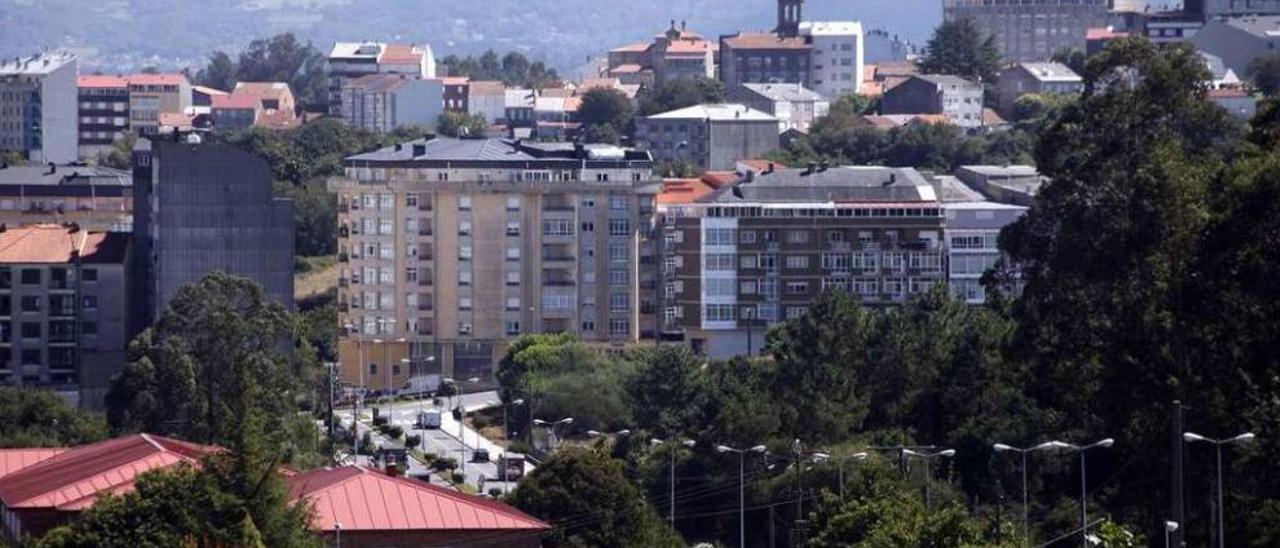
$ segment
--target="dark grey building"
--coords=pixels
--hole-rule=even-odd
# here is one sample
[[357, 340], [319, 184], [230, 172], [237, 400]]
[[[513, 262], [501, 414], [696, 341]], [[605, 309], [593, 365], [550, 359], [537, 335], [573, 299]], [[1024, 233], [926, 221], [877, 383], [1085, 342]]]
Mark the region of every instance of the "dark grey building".
[[890, 115], [899, 114], [937, 114], [946, 115], [954, 125], [967, 128], [978, 127], [983, 124], [983, 87], [979, 84], [951, 75], [914, 75], [902, 83], [886, 91], [882, 100], [882, 114]]
[[739, 104], [698, 105], [637, 119], [636, 140], [638, 145], [649, 150], [657, 162], [673, 163], [683, 161], [698, 170], [732, 170], [738, 160], [756, 158], [779, 147], [779, 121], [775, 117]]
[[1263, 55], [1275, 52], [1280, 45], [1280, 15], [1265, 16], [1235, 17], [1223, 20], [1208, 21], [1189, 41], [1200, 51], [1219, 57], [1227, 67], [1240, 75], [1247, 75], [1249, 64], [1255, 59]]
[[134, 152], [135, 274], [135, 331], [152, 324], [181, 286], [217, 270], [251, 279], [263, 287], [270, 298], [292, 308], [294, 232], [292, 202], [273, 196], [271, 168], [261, 159], [228, 145], [201, 142], [193, 135], [183, 140], [140, 140]]
[[955, 21], [967, 18], [973, 21], [979, 29], [995, 37], [995, 42], [1005, 61], [1012, 62], [1048, 60], [1056, 51], [1065, 48], [1074, 48], [1081, 51], [1086, 51], [1086, 30], [1107, 26], [1108, 0], [943, 0], [944, 20]]

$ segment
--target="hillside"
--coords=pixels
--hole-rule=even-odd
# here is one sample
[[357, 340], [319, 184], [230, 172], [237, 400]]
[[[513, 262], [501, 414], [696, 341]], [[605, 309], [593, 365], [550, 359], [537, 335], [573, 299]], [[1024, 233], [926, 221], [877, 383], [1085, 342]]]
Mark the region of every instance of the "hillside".
[[[691, 28], [709, 36], [735, 31], [771, 28], [775, 3], [771, 0], [660, 0], [652, 3], [633, 0], [490, 0], [479, 2], [455, 0], [225, 0], [217, 3], [194, 0], [0, 0], [0, 56], [13, 57], [43, 48], [72, 47], [82, 52], [89, 69], [136, 70], [149, 65], [173, 68], [202, 64], [206, 53], [216, 49], [236, 50], [255, 38], [291, 31], [326, 48], [331, 41], [360, 39], [429, 41], [440, 55], [481, 51], [519, 49], [564, 71], [583, 64], [588, 55], [596, 55], [611, 46], [651, 36], [666, 27], [672, 19], [688, 21]], [[849, 0], [810, 0], [806, 19], [859, 19], [869, 26], [922, 41], [941, 18], [940, 0], [867, 0], [856, 4]]]

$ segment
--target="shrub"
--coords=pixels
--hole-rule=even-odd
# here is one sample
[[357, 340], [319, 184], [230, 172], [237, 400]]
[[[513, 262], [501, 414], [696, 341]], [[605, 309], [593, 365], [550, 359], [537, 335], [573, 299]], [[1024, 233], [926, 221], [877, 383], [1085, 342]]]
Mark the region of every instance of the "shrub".
[[360, 450], [360, 454], [367, 455], [372, 455], [375, 448], [372, 437], [371, 432], [366, 430], [361, 437]]
[[422, 439], [420, 435], [416, 434], [412, 434], [405, 437], [405, 447], [418, 447], [422, 443]]
[[453, 484], [460, 484], [465, 483], [465, 475], [459, 472], [453, 472], [450, 477]]
[[499, 498], [502, 494], [502, 489], [496, 487], [488, 489], [488, 494], [493, 498]]
[[483, 415], [478, 414], [473, 416], [472, 423], [473, 427], [478, 430], [486, 428], [490, 426], [491, 422], [489, 418]]
[[527, 454], [532, 453], [531, 447], [527, 443], [522, 440], [514, 440], [509, 443], [507, 448], [508, 452]]
[[376, 427], [382, 426], [386, 426], [388, 423], [388, 416], [381, 416], [375, 415], [372, 420], [372, 424]]
[[383, 432], [386, 436], [392, 439], [398, 439], [402, 437], [404, 433], [403, 428], [398, 425], [391, 425], [386, 427]]
[[447, 457], [442, 458], [436, 458], [431, 464], [432, 469], [438, 471], [453, 470], [458, 467], [458, 463], [456, 459]]

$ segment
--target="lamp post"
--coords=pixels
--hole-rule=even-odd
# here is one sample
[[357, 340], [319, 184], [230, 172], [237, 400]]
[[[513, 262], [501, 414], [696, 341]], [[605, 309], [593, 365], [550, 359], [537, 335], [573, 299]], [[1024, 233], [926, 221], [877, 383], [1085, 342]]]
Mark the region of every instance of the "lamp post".
[[337, 522], [335, 525], [336, 542], [335, 545], [336, 548], [341, 548], [341, 537], [342, 527], [343, 527], [341, 522]]
[[[680, 441], [673, 438], [669, 444], [671, 449], [670, 454], [670, 498], [669, 519], [672, 526], [674, 528], [675, 508], [675, 491], [676, 487], [675, 474], [675, 467], [676, 451], [679, 446], [682, 446], [691, 448], [696, 446], [696, 441], [692, 440], [686, 440]], [[655, 438], [651, 438], [650, 443], [655, 446], [666, 444], [666, 440]]]
[[1086, 456], [1088, 450], [1096, 448], [1108, 448], [1114, 445], [1115, 440], [1111, 438], [1106, 438], [1091, 444], [1081, 446], [1059, 441], [1053, 441], [1042, 444], [1051, 448], [1076, 452], [1080, 455], [1081, 477], [1081, 509], [1081, 544], [1084, 548], [1088, 548], [1087, 529], [1088, 529], [1087, 510]]
[[[503, 431], [504, 441], [506, 441], [508, 428], [507, 419], [507, 410], [508, 406], [524, 405], [524, 399], [516, 399], [507, 403], [488, 401], [492, 405], [497, 405], [501, 407], [503, 412]], [[502, 455], [499, 462], [499, 466], [501, 469], [501, 477], [503, 484], [503, 490], [504, 494], [509, 493], [508, 478], [508, 474], [507, 470], [508, 466], [507, 459], [507, 446], [504, 444]]]
[[540, 419], [534, 419], [532, 422], [534, 426], [546, 428], [550, 430], [550, 434], [552, 437], [552, 444], [551, 449], [554, 450], [559, 444], [554, 442], [556, 439], [555, 428], [562, 425], [566, 426], [571, 425], [575, 420], [571, 417], [566, 417], [556, 421], [548, 421]]
[[[359, 386], [356, 392], [356, 398], [353, 407], [353, 449], [355, 462], [359, 464], [360, 446], [359, 415], [365, 389], [364, 376], [365, 372], [363, 359], [363, 355], [362, 339], [357, 335], [355, 338], [357, 349], [357, 355]], [[347, 323], [343, 326], [349, 335], [356, 333], [355, 328], [351, 323]]]
[[731, 453], [739, 455], [739, 499], [740, 504], [739, 529], [739, 544], [740, 548], [745, 548], [745, 492], [744, 488], [745, 480], [745, 457], [748, 452], [762, 454], [766, 452], [767, 448], [763, 445], [759, 445], [745, 449], [738, 449], [723, 445], [716, 445], [716, 451], [722, 454]]
[[904, 449], [903, 453], [908, 456], [913, 456], [921, 459], [924, 463], [926, 504], [926, 511], [931, 507], [931, 484], [930, 461], [936, 458], [940, 458], [944, 457], [948, 458], [953, 457], [957, 452], [953, 449], [947, 449], [931, 453], [914, 451], [910, 449]]
[[1171, 534], [1177, 531], [1180, 526], [1178, 522], [1172, 521], [1165, 521], [1164, 525], [1165, 541], [1165, 547], [1170, 548], [1170, 544]]
[[838, 471], [840, 498], [842, 504], [845, 500], [845, 463], [850, 460], [862, 461], [868, 458], [868, 453], [864, 452], [857, 452], [846, 457], [838, 459]]
[[1246, 444], [1251, 442], [1256, 438], [1255, 434], [1248, 432], [1231, 438], [1221, 439], [1214, 439], [1188, 432], [1183, 434], [1184, 440], [1189, 443], [1196, 442], [1212, 443], [1215, 447], [1216, 453], [1216, 465], [1217, 471], [1216, 476], [1217, 522], [1216, 535], [1218, 548], [1225, 548], [1224, 524], [1225, 518], [1223, 496], [1222, 449], [1223, 445], [1236, 444]]
[[[444, 378], [443, 382], [456, 386], [459, 393], [457, 411], [458, 409], [458, 415], [457, 419], [459, 428], [460, 458], [460, 464], [464, 478], [466, 474], [466, 461], [465, 428], [464, 420], [465, 418], [465, 410], [462, 395], [464, 391], [462, 384], [451, 378]], [[480, 379], [476, 377], [465, 379], [465, 382], [473, 383], [477, 383]]]
[[1008, 452], [1015, 452], [1021, 455], [1021, 480], [1023, 505], [1023, 546], [1030, 546], [1029, 525], [1029, 503], [1027, 474], [1028, 470], [1027, 461], [1028, 454], [1032, 452], [1054, 449], [1056, 447], [1051, 442], [1047, 442], [1028, 448], [1020, 448], [1000, 443], [993, 444], [993, 448], [997, 453]]

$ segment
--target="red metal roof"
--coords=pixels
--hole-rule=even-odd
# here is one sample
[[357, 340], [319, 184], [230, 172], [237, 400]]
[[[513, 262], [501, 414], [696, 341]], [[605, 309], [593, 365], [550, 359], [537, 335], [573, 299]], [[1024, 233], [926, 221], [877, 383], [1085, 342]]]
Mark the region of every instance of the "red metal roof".
[[81, 88], [126, 88], [128, 85], [128, 81], [125, 77], [108, 75], [79, 75], [77, 82], [77, 86]]
[[0, 500], [6, 508], [42, 508], [63, 511], [78, 511], [92, 506], [102, 493], [119, 493], [131, 491], [138, 476], [148, 471], [166, 468], [182, 462], [198, 465], [201, 457], [217, 452], [219, 448], [188, 443], [149, 434], [137, 434], [67, 450], [53, 457], [0, 478]]
[[0, 479], [17, 471], [56, 456], [67, 450], [63, 448], [37, 448], [33, 449], [0, 449]]
[[340, 522], [343, 531], [504, 530], [545, 530], [550, 526], [507, 505], [484, 498], [461, 493], [415, 480], [392, 477], [360, 467], [345, 467], [334, 469], [314, 470], [288, 479], [293, 499], [305, 498], [313, 507], [312, 529], [332, 532]]

